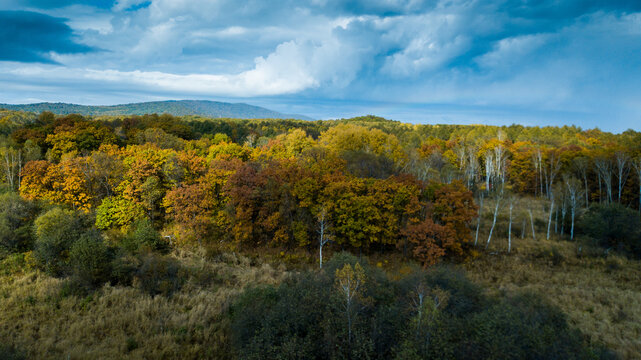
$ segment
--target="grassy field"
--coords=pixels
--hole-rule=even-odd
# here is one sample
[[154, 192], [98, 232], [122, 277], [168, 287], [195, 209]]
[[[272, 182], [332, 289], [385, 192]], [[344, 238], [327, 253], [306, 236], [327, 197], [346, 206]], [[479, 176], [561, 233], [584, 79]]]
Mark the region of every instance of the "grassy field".
[[[228, 358], [230, 353], [226, 318], [224, 314], [231, 300], [248, 284], [278, 283], [285, 274], [282, 268], [276, 269], [266, 264], [251, 264], [247, 258], [226, 254], [213, 261], [207, 261], [202, 257], [173, 255], [186, 270], [189, 278], [179, 291], [170, 296], [152, 296], [135, 287], [114, 287], [107, 285], [87, 296], [63, 296], [64, 282], [35, 271], [19, 271], [11, 274], [7, 271], [0, 278], [0, 341], [30, 359], [177, 359]], [[3, 264], [8, 270], [12, 264]]]

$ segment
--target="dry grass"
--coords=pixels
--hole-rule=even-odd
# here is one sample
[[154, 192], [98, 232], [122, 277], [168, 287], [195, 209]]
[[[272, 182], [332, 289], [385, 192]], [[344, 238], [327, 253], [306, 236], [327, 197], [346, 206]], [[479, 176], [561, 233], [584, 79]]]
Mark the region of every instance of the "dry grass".
[[158, 296], [153, 297], [133, 287], [114, 287], [107, 285], [85, 298], [59, 296], [62, 281], [34, 271], [0, 277], [0, 341], [24, 351], [28, 358], [49, 359], [87, 359], [91, 358], [110, 359], [137, 359], [142, 358], [165, 359], [222, 359], [230, 357], [227, 324], [225, 312], [233, 299], [247, 284], [278, 283], [284, 275], [284, 271], [265, 264], [252, 266], [246, 258], [227, 254], [213, 262], [198, 256], [183, 254], [174, 254], [181, 264], [189, 269], [189, 280], [182, 289], [170, 297]]
[[[493, 238], [489, 249], [474, 261], [464, 265], [471, 278], [488, 286], [489, 290], [500, 294], [524, 291], [531, 291], [547, 298], [566, 313], [571, 324], [589, 337], [591, 341], [603, 344], [617, 352], [623, 359], [641, 359], [641, 262], [616, 255], [586, 255], [586, 247], [582, 248], [584, 256], [579, 256], [577, 243], [553, 236], [551, 240], [546, 240], [546, 227], [542, 226], [537, 227], [536, 240], [532, 239], [531, 231], [521, 240], [519, 226], [512, 243], [513, 249], [511, 254], [506, 254], [507, 246], [506, 231], [507, 223], [504, 215], [495, 230], [500, 235]], [[534, 215], [540, 224], [547, 222], [547, 216], [540, 201], [522, 202], [519, 211], [524, 211], [523, 203], [532, 206]], [[487, 226], [483, 228], [481, 239], [486, 240], [490, 221], [487, 216], [483, 219]]]

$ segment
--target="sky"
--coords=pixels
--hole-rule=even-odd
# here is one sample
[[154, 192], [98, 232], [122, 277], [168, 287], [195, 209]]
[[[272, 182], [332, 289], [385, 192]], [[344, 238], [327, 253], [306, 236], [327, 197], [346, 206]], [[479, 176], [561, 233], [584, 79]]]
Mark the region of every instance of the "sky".
[[97, 0], [0, 0], [0, 103], [63, 102], [102, 105], [174, 99], [197, 99], [248, 103], [287, 113], [298, 113], [318, 119], [341, 118], [370, 114], [411, 123], [570, 125], [620, 132], [630, 128], [641, 131], [641, 0], [514, 0], [492, 1], [456, 0]]

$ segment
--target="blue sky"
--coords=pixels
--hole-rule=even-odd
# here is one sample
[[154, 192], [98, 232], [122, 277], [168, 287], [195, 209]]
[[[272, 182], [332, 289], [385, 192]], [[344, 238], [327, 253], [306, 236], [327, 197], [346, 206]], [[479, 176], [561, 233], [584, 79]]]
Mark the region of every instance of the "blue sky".
[[62, 0], [1, 0], [0, 9], [0, 103], [55, 101], [89, 104], [111, 104], [169, 99], [202, 99], [250, 103], [289, 113], [299, 113], [321, 119], [373, 114], [407, 122], [428, 123], [559, 125], [570, 124], [613, 131], [641, 130], [641, 0], [515, 0], [493, 1], [437, 0], [248, 0], [104, 0], [90, 1]]

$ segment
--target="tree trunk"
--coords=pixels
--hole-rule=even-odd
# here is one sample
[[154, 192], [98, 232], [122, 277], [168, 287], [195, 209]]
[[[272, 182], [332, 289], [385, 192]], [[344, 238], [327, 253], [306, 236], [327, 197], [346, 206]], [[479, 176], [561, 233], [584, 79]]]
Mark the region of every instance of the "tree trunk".
[[536, 240], [534, 225], [533, 221], [533, 217], [531, 209], [528, 209], [529, 214], [531, 222], [531, 227], [533, 240]]
[[585, 207], [587, 208], [589, 205], [589, 192], [587, 179], [587, 175], [584, 175], [585, 196]]
[[493, 232], [494, 227], [495, 227], [498, 211], [500, 202], [500, 198], [497, 198], [496, 203], [493, 219], [492, 225], [490, 231], [487, 242], [485, 248], [487, 250], [489, 246]]
[[480, 203], [478, 216], [477, 223], [475, 239], [474, 245], [476, 248], [478, 241], [479, 231], [481, 219], [483, 204], [484, 197], [482, 192], [481, 191], [480, 198]]
[[555, 196], [551, 195], [551, 201], [549, 215], [547, 230], [547, 234], [546, 239], [549, 240], [550, 238], [550, 233], [552, 217], [553, 212], [554, 208], [554, 197]]
[[574, 233], [575, 215], [575, 206], [573, 206], [571, 212], [571, 242], [573, 239]]

